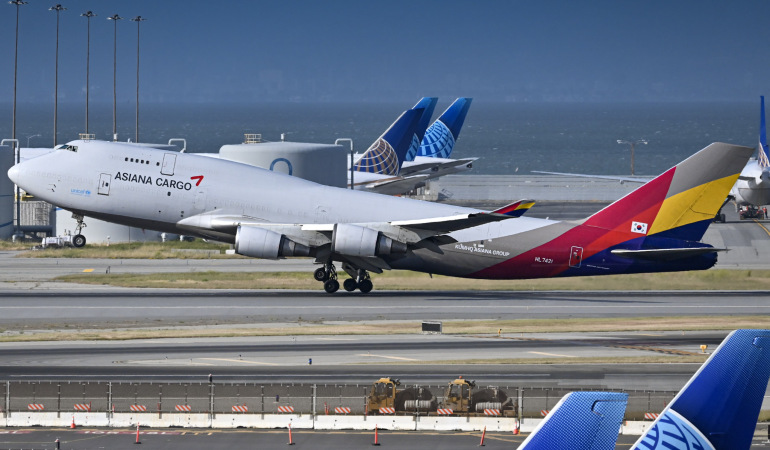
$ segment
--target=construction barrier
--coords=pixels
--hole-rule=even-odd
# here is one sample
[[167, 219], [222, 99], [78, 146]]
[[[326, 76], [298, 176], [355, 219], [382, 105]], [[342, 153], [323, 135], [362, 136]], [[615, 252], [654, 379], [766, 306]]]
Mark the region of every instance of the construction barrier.
[[540, 413], [541, 417], [544, 417], [548, 415], [549, 411], [550, 410], [541, 410]]
[[646, 420], [655, 420], [658, 418], [659, 414], [655, 413], [645, 413], [644, 418]]
[[383, 408], [379, 408], [379, 413], [382, 414], [395, 414], [395, 408], [389, 407], [381, 407]]
[[90, 403], [88, 404], [75, 404], [74, 406], [74, 410], [77, 411], [86, 412], [90, 412], [91, 410], [91, 405]]
[[454, 410], [450, 409], [438, 408], [437, 411], [438, 415], [452, 415]]
[[290, 406], [278, 406], [278, 412], [285, 413], [293, 413], [294, 411], [294, 407]]
[[501, 411], [497, 409], [484, 409], [484, 414], [487, 416], [499, 416], [501, 415]]
[[134, 405], [130, 405], [129, 409], [133, 412], [145, 412], [147, 411], [147, 407], [144, 405], [132, 404]]
[[248, 407], [244, 405], [234, 405], [236, 406], [232, 406], [232, 411], [235, 412], [247, 413], [248, 411]]
[[351, 412], [351, 408], [347, 407], [335, 407], [334, 410], [336, 414], [350, 414]]
[[43, 404], [28, 404], [28, 409], [32, 411], [42, 411], [45, 409]]
[[176, 411], [181, 412], [191, 412], [191, 406], [187, 405], [176, 405], [175, 408]]

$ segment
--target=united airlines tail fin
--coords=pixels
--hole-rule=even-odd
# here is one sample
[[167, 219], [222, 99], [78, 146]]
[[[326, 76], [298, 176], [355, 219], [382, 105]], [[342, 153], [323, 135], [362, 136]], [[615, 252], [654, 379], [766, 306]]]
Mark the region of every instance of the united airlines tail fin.
[[732, 332], [690, 380], [662, 413], [646, 434], [634, 444], [633, 450], [676, 450], [683, 449], [724, 450], [742, 450], [750, 448], [759, 413], [770, 375], [770, 330], [757, 330], [745, 329]]
[[412, 109], [424, 108], [424, 111], [418, 123], [417, 129], [410, 146], [405, 157], [405, 161], [413, 161], [417, 154], [424, 137], [435, 108], [438, 98], [436, 97], [423, 97]]
[[764, 96], [761, 96], [760, 126], [758, 155], [757, 159], [761, 167], [770, 167], [770, 148], [768, 148], [766, 132], [765, 110], [764, 101]]
[[407, 152], [412, 142], [420, 120], [424, 112], [424, 108], [416, 108], [405, 111], [389, 128], [384, 134], [373, 143], [355, 164], [355, 170], [361, 172], [377, 173], [385, 175], [397, 175], [404, 160]]
[[[664, 249], [680, 244], [682, 240], [695, 242], [700, 241], [754, 150], [750, 148], [722, 143], [713, 143], [585, 220], [584, 224], [597, 232], [597, 240], [615, 240], [626, 243], [624, 250], [637, 251], [648, 249]], [[649, 253], [650, 257], [671, 256]], [[600, 233], [602, 229], [612, 233]]]
[[518, 449], [523, 450], [614, 450], [626, 408], [628, 395], [624, 393], [592, 392], [573, 392], [563, 397], [560, 401]]
[[419, 156], [449, 158], [459, 134], [472, 101], [472, 98], [458, 98], [428, 129], [423, 139], [417, 154]]

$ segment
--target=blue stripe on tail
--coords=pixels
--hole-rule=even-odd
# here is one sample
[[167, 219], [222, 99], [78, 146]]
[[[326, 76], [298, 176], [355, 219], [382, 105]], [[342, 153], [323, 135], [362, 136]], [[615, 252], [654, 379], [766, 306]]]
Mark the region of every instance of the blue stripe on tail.
[[731, 333], [669, 405], [653, 426], [634, 446], [634, 450], [673, 450], [698, 448], [720, 450], [731, 450], [748, 449], [751, 445], [757, 420], [770, 375], [770, 330], [738, 330]]

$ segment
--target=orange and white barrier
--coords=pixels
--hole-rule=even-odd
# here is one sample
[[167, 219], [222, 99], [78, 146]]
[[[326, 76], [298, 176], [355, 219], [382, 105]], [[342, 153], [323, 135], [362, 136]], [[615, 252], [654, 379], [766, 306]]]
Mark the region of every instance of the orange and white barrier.
[[278, 406], [278, 412], [285, 413], [292, 413], [294, 412], [294, 408], [291, 406]]
[[248, 411], [248, 407], [245, 405], [236, 405], [232, 406], [232, 411], [235, 412], [247, 413]]
[[437, 410], [438, 415], [451, 415], [453, 414], [453, 410], [452, 409], [440, 408]]
[[129, 409], [133, 412], [145, 412], [147, 411], [147, 407], [145, 405], [141, 405], [135, 404], [134, 405], [130, 405]]
[[349, 407], [335, 407], [334, 410], [336, 414], [350, 414], [351, 412], [351, 408]]
[[191, 406], [187, 405], [176, 405], [175, 408], [176, 411], [183, 412], [191, 412]]
[[549, 411], [550, 410], [541, 410], [540, 413], [542, 417], [544, 417], [548, 415]]
[[644, 418], [647, 420], [655, 420], [658, 418], [659, 414], [655, 413], [645, 413]]
[[74, 406], [74, 410], [77, 411], [85, 412], [89, 412], [91, 411], [91, 407], [90, 403], [88, 404], [75, 404]]
[[500, 416], [501, 413], [500, 410], [496, 409], [484, 409], [484, 414], [487, 416]]
[[391, 407], [381, 407], [383, 408], [379, 408], [379, 413], [382, 414], [395, 414], [395, 408]]
[[43, 411], [45, 408], [43, 404], [28, 404], [28, 409], [32, 411]]

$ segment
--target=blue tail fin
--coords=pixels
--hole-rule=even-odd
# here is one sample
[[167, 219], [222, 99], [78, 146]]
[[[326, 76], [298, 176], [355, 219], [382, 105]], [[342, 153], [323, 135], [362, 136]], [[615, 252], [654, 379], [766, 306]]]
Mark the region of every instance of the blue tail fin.
[[625, 411], [628, 395], [623, 393], [593, 392], [572, 392], [564, 397], [521, 445], [518, 450], [614, 450]]
[[436, 97], [423, 97], [412, 109], [424, 108], [424, 112], [418, 124], [418, 126], [412, 142], [407, 152], [405, 159], [407, 161], [413, 161], [419, 149], [434, 111], [438, 98]]
[[761, 96], [760, 132], [759, 137], [759, 145], [758, 156], [757, 158], [761, 167], [770, 167], [770, 149], [768, 148], [766, 132], [765, 110], [764, 101], [764, 96]]
[[738, 330], [731, 333], [672, 401], [645, 435], [640, 438], [633, 448], [637, 450], [664, 450], [693, 449], [734, 450], [750, 448], [759, 413], [770, 375], [770, 330]]
[[376, 140], [355, 164], [355, 170], [361, 172], [377, 173], [385, 175], [397, 175], [404, 160], [407, 152], [411, 144], [420, 119], [424, 111], [421, 107], [405, 111], [388, 129], [381, 137]]
[[428, 129], [422, 141], [420, 148], [418, 152], [418, 156], [448, 158], [452, 151], [455, 143], [458, 138], [472, 100], [471, 98], [458, 98]]

